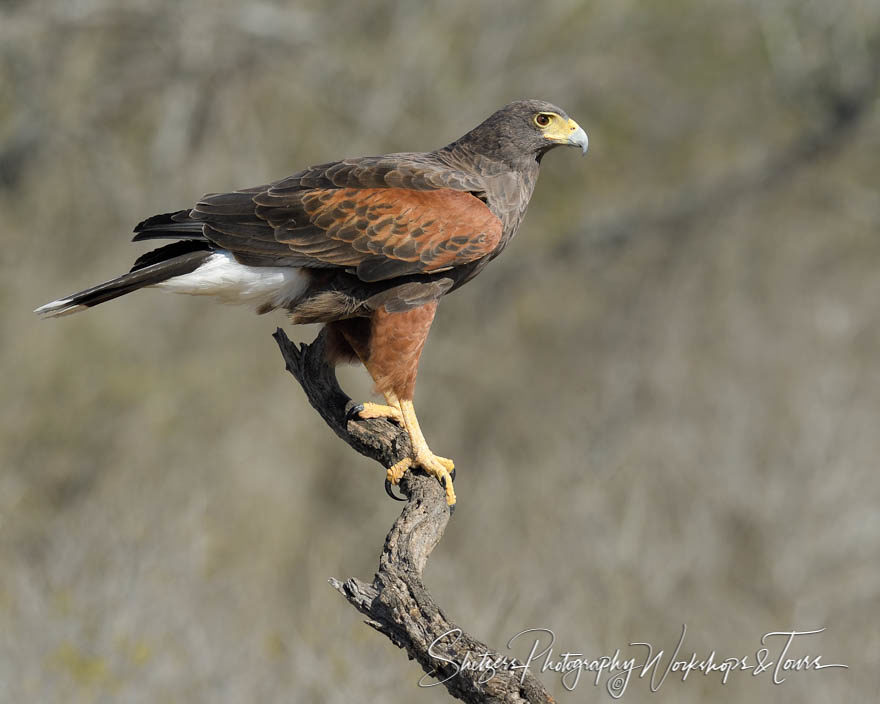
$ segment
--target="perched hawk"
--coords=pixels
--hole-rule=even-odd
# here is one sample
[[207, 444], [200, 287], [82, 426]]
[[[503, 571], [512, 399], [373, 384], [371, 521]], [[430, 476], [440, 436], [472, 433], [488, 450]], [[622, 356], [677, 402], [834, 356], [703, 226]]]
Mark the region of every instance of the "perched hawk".
[[387, 480], [395, 485], [410, 466], [418, 465], [443, 483], [450, 507], [456, 503], [452, 480], [453, 461], [434, 455], [425, 441], [412, 404], [419, 359], [440, 297], [472, 279], [500, 252], [517, 231], [533, 191], [543, 155], [558, 144], [588, 149], [587, 135], [565, 112], [549, 103], [525, 99], [505, 106], [458, 140], [436, 151], [356, 158], [314, 166], [269, 185], [205, 196], [191, 209], [153, 216], [136, 226], [134, 240], [161, 239], [173, 241], [138, 258], [129, 273], [37, 308], [36, 314], [53, 317], [73, 313], [148, 286], [180, 293], [215, 296], [225, 303], [252, 303], [260, 314], [280, 307], [288, 311], [293, 323], [324, 323], [328, 331], [330, 363], [361, 360], [388, 404], [363, 403], [358, 409], [361, 418], [387, 417], [403, 425], [411, 440], [413, 455], [388, 469]]

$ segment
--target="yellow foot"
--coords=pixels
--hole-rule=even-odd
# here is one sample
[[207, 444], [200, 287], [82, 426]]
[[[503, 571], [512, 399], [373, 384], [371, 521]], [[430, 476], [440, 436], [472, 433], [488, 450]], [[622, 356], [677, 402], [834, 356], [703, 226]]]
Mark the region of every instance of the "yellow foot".
[[421, 467], [430, 475], [436, 477], [445, 488], [447, 504], [452, 508], [456, 503], [456, 497], [453, 486], [454, 462], [450, 459], [435, 455], [428, 449], [416, 453], [416, 458], [405, 458], [388, 469], [386, 475], [386, 491], [394, 498], [390, 487], [399, 483], [405, 472], [415, 464]]
[[413, 458], [407, 457], [387, 469], [386, 476], [387, 481], [394, 485], [398, 485], [405, 472], [413, 466]]
[[406, 499], [399, 497], [393, 492], [392, 487], [399, 484], [400, 480], [404, 474], [412, 465], [412, 458], [405, 458], [386, 470], [385, 490], [388, 496], [397, 501], [406, 501]]
[[385, 418], [393, 421], [403, 426], [403, 419], [400, 409], [393, 406], [374, 403], [372, 402], [365, 402], [355, 406], [348, 412], [348, 420], [380, 418]]
[[456, 502], [456, 497], [453, 486], [453, 479], [451, 475], [454, 471], [454, 462], [450, 459], [437, 456], [429, 450], [417, 453], [415, 462], [429, 474], [436, 477], [445, 488], [447, 505], [454, 508]]

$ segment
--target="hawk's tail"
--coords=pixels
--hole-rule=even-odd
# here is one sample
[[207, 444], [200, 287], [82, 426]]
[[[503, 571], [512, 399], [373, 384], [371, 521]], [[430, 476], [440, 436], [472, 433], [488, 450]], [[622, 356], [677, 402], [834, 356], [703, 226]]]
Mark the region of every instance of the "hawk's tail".
[[212, 253], [209, 243], [203, 240], [183, 240], [149, 252], [138, 258], [130, 271], [123, 275], [93, 287], [43, 305], [33, 311], [43, 317], [57, 317], [72, 314], [147, 286], [152, 286], [177, 276], [188, 274], [196, 270]]

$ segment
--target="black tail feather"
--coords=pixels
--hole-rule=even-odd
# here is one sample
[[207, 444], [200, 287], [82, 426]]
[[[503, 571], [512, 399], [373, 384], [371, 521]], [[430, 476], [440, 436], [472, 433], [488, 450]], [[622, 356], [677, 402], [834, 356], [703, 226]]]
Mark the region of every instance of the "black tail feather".
[[202, 232], [203, 223], [189, 218], [189, 210], [181, 210], [175, 212], [155, 215], [139, 223], [134, 229], [133, 241], [138, 241], [152, 239], [204, 239]]
[[174, 242], [169, 244], [147, 252], [138, 257], [130, 270], [130, 273], [158, 263], [166, 262], [180, 256], [194, 252], [212, 251], [210, 243], [206, 240], [193, 240], [189, 239]]
[[195, 241], [175, 243], [144, 254], [138, 259], [130, 272], [106, 282], [52, 302], [38, 308], [34, 312], [44, 317], [57, 317], [70, 314], [99, 304], [147, 286], [151, 286], [174, 277], [194, 272], [212, 253], [207, 242]]

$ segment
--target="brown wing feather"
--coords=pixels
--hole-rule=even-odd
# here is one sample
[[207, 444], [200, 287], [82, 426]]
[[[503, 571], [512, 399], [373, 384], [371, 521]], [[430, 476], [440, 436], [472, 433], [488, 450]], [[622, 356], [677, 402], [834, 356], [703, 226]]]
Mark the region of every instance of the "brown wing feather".
[[363, 281], [374, 282], [412, 274], [431, 273], [475, 261], [491, 253], [501, 243], [503, 224], [483, 201], [470, 192], [483, 190], [478, 178], [430, 161], [426, 155], [404, 154], [339, 162], [314, 167], [266, 187], [204, 196], [187, 217], [204, 223], [204, 236], [217, 245], [238, 254], [261, 255], [294, 266], [344, 268], [354, 270]]
[[302, 207], [312, 227], [296, 227], [276, 230], [277, 241], [287, 244], [293, 252], [310, 255], [323, 262], [357, 268], [358, 277], [366, 281], [377, 281], [414, 273], [429, 273], [476, 260], [492, 252], [501, 240], [502, 224], [484, 203], [469, 193], [447, 189], [421, 191], [393, 188], [335, 189], [315, 189], [299, 194]]

